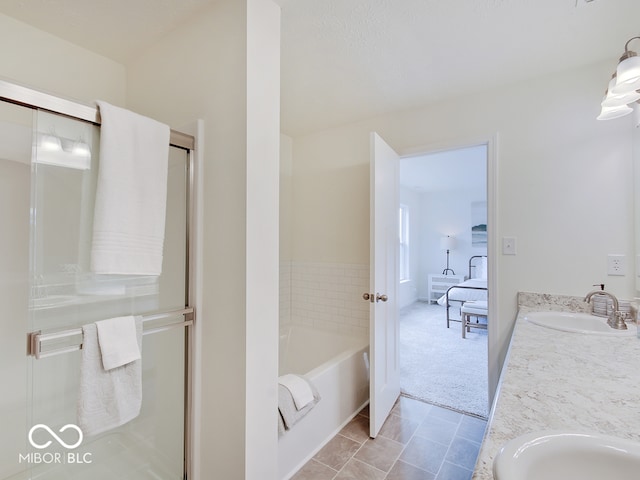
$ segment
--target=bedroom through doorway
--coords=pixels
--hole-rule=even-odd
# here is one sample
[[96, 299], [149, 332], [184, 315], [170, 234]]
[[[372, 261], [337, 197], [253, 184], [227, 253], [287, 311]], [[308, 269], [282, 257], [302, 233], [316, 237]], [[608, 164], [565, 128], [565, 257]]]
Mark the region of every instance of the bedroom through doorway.
[[[486, 267], [488, 258], [487, 215], [487, 182], [488, 144], [480, 144], [405, 157], [400, 160], [400, 220], [399, 224], [400, 252], [399, 260], [400, 280], [399, 290], [401, 391], [405, 395], [461, 412], [485, 418], [489, 414], [488, 359], [488, 332], [486, 326], [491, 317], [487, 313]], [[469, 316], [471, 326], [463, 333], [460, 308], [468, 300], [479, 303], [466, 303], [467, 308], [478, 306], [478, 315]], [[455, 285], [461, 286], [446, 296], [447, 289]], [[455, 291], [460, 298], [453, 302]], [[450, 299], [448, 310], [445, 299]], [[475, 287], [465, 289], [469, 284]]]

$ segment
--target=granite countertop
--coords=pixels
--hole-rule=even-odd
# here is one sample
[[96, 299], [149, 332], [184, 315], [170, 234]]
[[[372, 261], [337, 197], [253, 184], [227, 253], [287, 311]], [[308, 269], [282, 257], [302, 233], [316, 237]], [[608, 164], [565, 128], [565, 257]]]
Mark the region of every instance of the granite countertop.
[[[584, 303], [574, 297], [533, 296], [536, 294], [519, 294], [519, 310], [496, 398], [473, 476], [474, 480], [493, 480], [492, 467], [493, 461], [500, 449], [507, 441], [529, 432], [547, 430], [560, 430], [587, 433], [592, 432], [640, 441], [640, 340], [636, 336], [612, 337], [563, 332], [531, 324], [523, 318], [527, 312], [544, 310], [585, 311]], [[635, 324], [629, 324], [629, 328], [637, 329]]]

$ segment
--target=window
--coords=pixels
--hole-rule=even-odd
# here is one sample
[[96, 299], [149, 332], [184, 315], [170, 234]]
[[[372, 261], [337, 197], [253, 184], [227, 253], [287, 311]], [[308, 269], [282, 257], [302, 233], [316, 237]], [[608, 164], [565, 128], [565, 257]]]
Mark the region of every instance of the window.
[[399, 271], [400, 281], [406, 281], [410, 280], [409, 255], [409, 207], [401, 204], [399, 211]]

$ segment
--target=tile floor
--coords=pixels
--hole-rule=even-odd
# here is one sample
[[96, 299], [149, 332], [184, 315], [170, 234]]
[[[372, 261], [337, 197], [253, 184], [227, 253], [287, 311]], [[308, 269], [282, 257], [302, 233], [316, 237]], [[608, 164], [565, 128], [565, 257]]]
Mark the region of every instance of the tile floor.
[[401, 395], [376, 439], [370, 439], [368, 433], [368, 407], [361, 412], [293, 476], [291, 480], [467, 480], [471, 478], [487, 422], [481, 419], [429, 404]]

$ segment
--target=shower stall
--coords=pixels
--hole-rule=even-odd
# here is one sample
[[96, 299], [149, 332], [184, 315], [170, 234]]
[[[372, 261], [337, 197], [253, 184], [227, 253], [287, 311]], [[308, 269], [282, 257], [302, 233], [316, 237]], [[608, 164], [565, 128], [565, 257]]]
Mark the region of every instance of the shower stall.
[[[124, 275], [95, 275], [89, 268], [94, 203], [99, 163], [100, 119], [96, 108], [68, 101], [0, 80], [0, 301], [4, 311], [0, 325], [0, 365], [3, 393], [0, 397], [0, 480], [51, 479], [187, 479], [190, 468], [190, 356], [194, 318], [189, 232], [192, 214], [193, 137], [172, 131], [169, 159], [167, 207], [162, 274], [158, 276]], [[125, 425], [94, 436], [83, 436], [76, 424], [83, 325], [126, 314], [143, 317], [142, 366], [142, 405], [140, 415]]]

